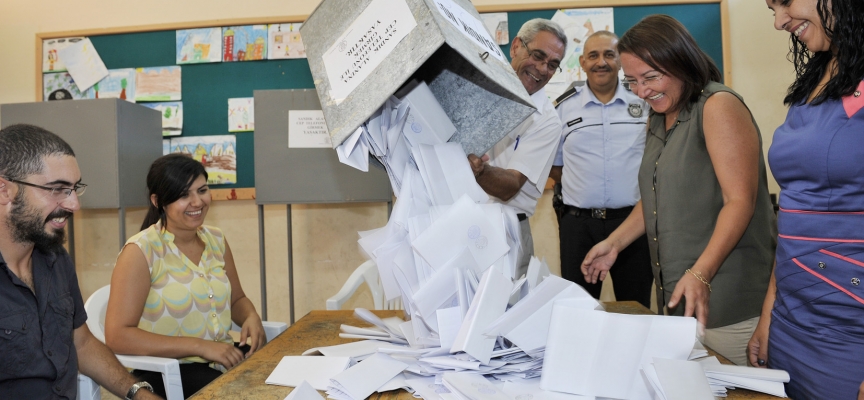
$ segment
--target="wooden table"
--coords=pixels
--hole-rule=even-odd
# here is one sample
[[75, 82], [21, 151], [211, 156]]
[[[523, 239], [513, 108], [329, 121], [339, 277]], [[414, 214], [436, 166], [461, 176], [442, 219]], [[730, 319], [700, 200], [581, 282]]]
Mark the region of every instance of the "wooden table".
[[[191, 399], [218, 399], [222, 400], [245, 399], [266, 399], [283, 400], [293, 388], [264, 384], [265, 380], [275, 368], [284, 355], [299, 355], [307, 349], [351, 342], [354, 339], [343, 339], [338, 336], [341, 324], [360, 326], [369, 325], [353, 316], [353, 310], [327, 311], [311, 311], [299, 320], [286, 331], [247, 359], [195, 394]], [[609, 312], [629, 314], [651, 314], [649, 310], [637, 302], [608, 302], [603, 304]], [[727, 399], [777, 399], [777, 397], [743, 389], [729, 390]], [[378, 400], [417, 400], [404, 390], [373, 394], [369, 399]], [[372, 311], [380, 317], [401, 316], [402, 311]], [[709, 349], [709, 353], [718, 357], [722, 363], [732, 364], [728, 360]]]

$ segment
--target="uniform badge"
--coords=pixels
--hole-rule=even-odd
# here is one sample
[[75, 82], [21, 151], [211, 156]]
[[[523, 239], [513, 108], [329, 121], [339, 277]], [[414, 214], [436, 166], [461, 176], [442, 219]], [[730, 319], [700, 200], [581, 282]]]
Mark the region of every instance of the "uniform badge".
[[631, 116], [635, 118], [638, 118], [642, 116], [643, 112], [643, 110], [640, 104], [636, 103], [630, 103], [628, 106], [628, 111]]

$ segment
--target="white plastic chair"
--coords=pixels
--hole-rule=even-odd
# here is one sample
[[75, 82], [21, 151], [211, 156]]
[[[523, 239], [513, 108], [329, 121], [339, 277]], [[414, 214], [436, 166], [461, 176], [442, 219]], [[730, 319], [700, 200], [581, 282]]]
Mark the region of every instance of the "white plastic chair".
[[[145, 356], [117, 355], [118, 360], [127, 368], [158, 372], [162, 374], [167, 400], [184, 400], [180, 377], [179, 360], [172, 358], [168, 358]], [[110, 291], [110, 285], [106, 285], [92, 294], [85, 303], [85, 309], [88, 315], [87, 324], [94, 337], [105, 343], [104, 326], [105, 315]], [[279, 322], [266, 322], [262, 322], [265, 331], [265, 335], [268, 342], [287, 329], [287, 324]], [[81, 384], [83, 376], [79, 374], [79, 399], [100, 399], [101, 395], [96, 398], [83, 394], [91, 390], [88, 383]], [[232, 323], [232, 330], [239, 331], [240, 327]], [[96, 386], [98, 394], [98, 385], [92, 384]]]
[[326, 300], [326, 310], [340, 310], [343, 304], [352, 297], [361, 284], [365, 282], [369, 288], [372, 294], [374, 309], [379, 310], [393, 310], [402, 309], [401, 299], [397, 299], [390, 301], [386, 301], [382, 285], [381, 284], [377, 266], [373, 261], [370, 260], [363, 263], [351, 274], [337, 294]]

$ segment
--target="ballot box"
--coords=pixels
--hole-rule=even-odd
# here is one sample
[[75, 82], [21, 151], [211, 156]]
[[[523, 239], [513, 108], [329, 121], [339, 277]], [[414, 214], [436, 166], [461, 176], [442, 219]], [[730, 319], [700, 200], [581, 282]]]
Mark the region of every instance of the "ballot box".
[[415, 80], [426, 83], [459, 131], [449, 140], [461, 143], [466, 153], [482, 154], [531, 115], [535, 109], [527, 93], [500, 48], [485, 29], [473, 5], [467, 0], [324, 0], [300, 28], [317, 92], [334, 148], [347, 138], [407, 82]]

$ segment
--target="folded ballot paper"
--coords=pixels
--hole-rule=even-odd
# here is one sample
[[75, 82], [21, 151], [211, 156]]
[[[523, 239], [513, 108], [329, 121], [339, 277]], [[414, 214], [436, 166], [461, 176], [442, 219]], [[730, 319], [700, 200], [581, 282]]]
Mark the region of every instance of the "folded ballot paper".
[[349, 367], [350, 357], [319, 357], [297, 356], [285, 356], [265, 381], [266, 384], [295, 387], [299, 386], [305, 381], [309, 383], [315, 390], [326, 390], [330, 383], [330, 379]]
[[300, 385], [294, 388], [291, 392], [284, 400], [324, 400], [324, 397], [319, 394], [307, 381], [303, 381]]
[[701, 364], [709, 383], [712, 385], [724, 386], [728, 388], [742, 388], [769, 394], [780, 397], [787, 397], [785, 392], [784, 383], [790, 382], [790, 377], [787, 371], [732, 365], [722, 365], [718, 363], [714, 364]]
[[656, 358], [687, 360], [696, 336], [696, 320], [692, 318], [650, 315], [633, 315], [615, 314], [571, 306], [566, 299], [557, 301], [553, 307], [542, 372], [541, 385], [542, 389], [581, 395], [636, 400], [652, 398], [640, 372], [640, 367]]
[[386, 354], [377, 353], [334, 376], [330, 380], [330, 384], [327, 388], [328, 397], [339, 400], [361, 400], [366, 398], [407, 368], [408, 364], [401, 362]]

